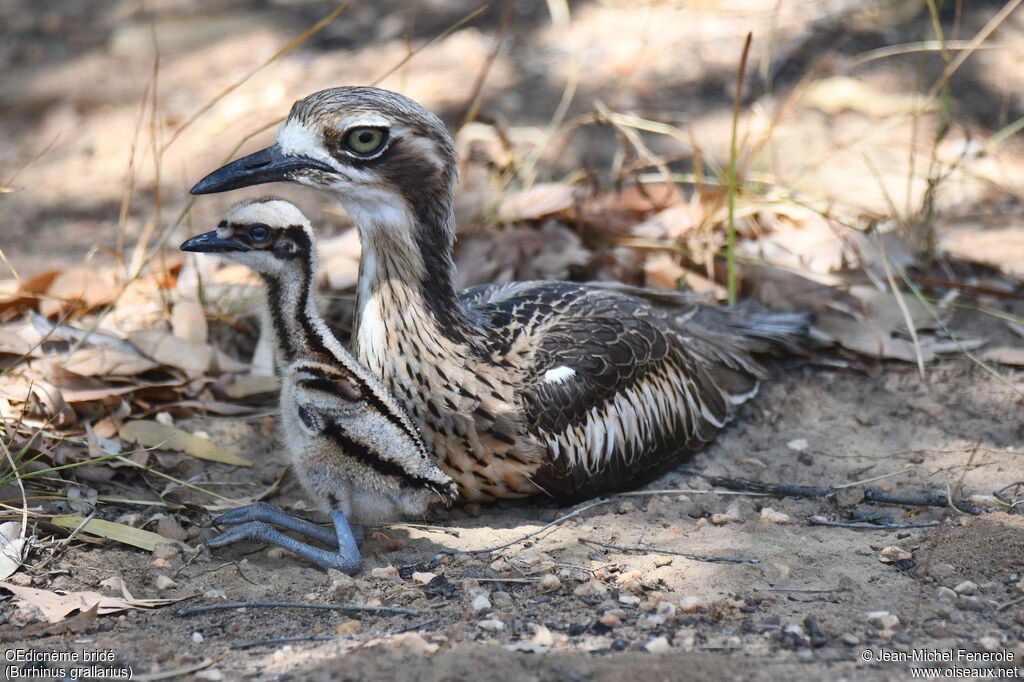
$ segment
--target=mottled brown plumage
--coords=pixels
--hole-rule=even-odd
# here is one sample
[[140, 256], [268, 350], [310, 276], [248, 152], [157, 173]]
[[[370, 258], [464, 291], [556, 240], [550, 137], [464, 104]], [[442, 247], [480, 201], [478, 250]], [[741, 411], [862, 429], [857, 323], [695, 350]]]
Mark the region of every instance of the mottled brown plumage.
[[290, 180], [334, 193], [359, 228], [362, 249], [353, 353], [406, 406], [441, 466], [459, 483], [461, 496], [471, 500], [545, 493], [566, 501], [626, 487], [681, 460], [707, 442], [734, 416], [735, 406], [753, 396], [764, 373], [752, 355], [795, 346], [809, 323], [805, 315], [726, 310], [693, 304], [684, 298], [610, 285], [581, 285], [563, 282], [527, 282], [481, 287], [457, 295], [452, 284], [454, 149], [446, 129], [435, 116], [401, 95], [373, 88], [344, 87], [322, 91], [297, 102], [278, 132], [275, 146], [225, 166], [195, 185], [195, 194], [278, 180]]

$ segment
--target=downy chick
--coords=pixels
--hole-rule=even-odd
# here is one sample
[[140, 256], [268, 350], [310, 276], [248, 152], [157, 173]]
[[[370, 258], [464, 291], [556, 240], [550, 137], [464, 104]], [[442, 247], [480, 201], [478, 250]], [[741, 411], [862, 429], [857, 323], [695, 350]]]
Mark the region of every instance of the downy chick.
[[[281, 383], [280, 405], [283, 439], [303, 488], [334, 521], [334, 532], [290, 515], [270, 505], [261, 503], [232, 510], [215, 519], [213, 523], [236, 526], [207, 543], [215, 547], [246, 539], [272, 543], [294, 552], [321, 566], [351, 573], [359, 568], [360, 556], [349, 523], [379, 522], [423, 514], [432, 503], [453, 501], [456, 493], [455, 483], [432, 460], [415, 425], [386, 389], [343, 348], [319, 314], [315, 301], [316, 249], [310, 221], [292, 204], [280, 199], [268, 198], [240, 203], [230, 209], [216, 229], [187, 240], [180, 248], [185, 251], [212, 253], [249, 267], [261, 277], [266, 288], [265, 328], [272, 332]], [[337, 548], [331, 553], [288, 536], [268, 524], [280, 525]]]

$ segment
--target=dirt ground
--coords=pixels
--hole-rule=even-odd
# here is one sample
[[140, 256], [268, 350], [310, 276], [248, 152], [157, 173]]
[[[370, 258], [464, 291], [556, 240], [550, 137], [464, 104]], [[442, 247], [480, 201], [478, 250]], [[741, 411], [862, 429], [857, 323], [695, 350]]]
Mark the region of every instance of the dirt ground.
[[[991, 493], [1024, 478], [1024, 370], [1000, 366], [998, 378], [961, 355], [931, 363], [923, 380], [911, 364], [876, 362], [827, 352], [813, 359], [783, 361], [732, 425], [696, 457], [632, 494], [614, 497], [525, 540], [523, 536], [573, 511], [538, 500], [458, 507], [416, 523], [367, 529], [362, 570], [352, 578], [324, 572], [255, 542], [210, 552], [200, 498], [183, 487], [166, 496], [188, 548], [161, 558], [111, 542], [76, 542], [30, 580], [39, 589], [111, 591], [102, 582], [119, 575], [134, 596], [182, 598], [180, 605], [101, 616], [82, 633], [25, 637], [32, 615], [0, 600], [0, 638], [6, 651], [114, 651], [117, 668], [130, 667], [136, 679], [247, 680], [489, 679], [497, 674], [509, 680], [830, 679], [910, 679], [912, 668], [942, 668], [932, 676], [1024, 674], [1024, 516], [991, 506]], [[10, 193], [0, 194], [2, 254], [23, 276], [55, 266], [108, 262], [117, 231], [129, 143], [152, 62], [148, 25], [155, 20], [161, 40], [160, 95], [166, 138], [195, 108], [331, 9], [317, 2], [228, 2], [211, 12], [198, 3], [75, 2], [44, 13], [12, 0], [0, 1], [0, 106], [0, 180], [19, 170]], [[642, 13], [631, 3], [574, 3], [574, 37], [585, 65], [571, 114], [591, 110], [594, 99], [688, 125], [712, 159], [727, 149], [732, 80], [742, 35], [753, 28], [757, 55], [769, 34], [777, 40], [771, 68], [754, 62], [749, 97], [765, 92], [767, 73], [782, 93], [812, 69], [841, 72], [854, 54], [927, 36], [927, 15], [886, 18], [908, 3], [870, 4], [881, 14], [850, 19], [854, 2], [653, 3]], [[137, 192], [125, 215], [128, 247], [142, 235], [157, 195], [165, 218], [185, 206], [187, 186], [221, 161], [244, 134], [284, 114], [293, 99], [323, 86], [370, 80], [407, 54], [403, 34], [423, 42], [473, 8], [464, 3], [433, 0], [415, 11], [400, 3], [360, 4], [296, 53], [271, 65], [197, 121], [166, 153], [160, 186], [150, 157], [140, 156]], [[777, 137], [775, 172], [799, 178], [800, 187], [870, 211], [887, 211], [888, 198], [843, 145], [863, 138], [901, 204], [924, 195], [924, 178], [906, 183], [908, 167], [926, 163], [890, 146], [909, 136], [910, 120], [882, 126], [868, 113], [848, 109], [832, 115], [799, 108]], [[484, 112], [522, 126], [545, 126], [563, 93], [567, 49], [541, 3], [520, 2], [484, 90]], [[267, 419], [197, 417], [178, 423], [254, 460], [248, 469], [203, 462], [170, 452], [155, 455], [163, 470], [237, 498], [259, 494], [273, 484], [286, 464]], [[950, 144], [967, 144], [1024, 114], [1020, 52], [1024, 23], [1019, 11], [999, 35], [1009, 48], [980, 52], [957, 77], [958, 126]], [[463, 109], [468, 84], [491, 47], [500, 12], [492, 12], [425, 50], [388, 81], [453, 121]], [[1000, 212], [1009, 237], [991, 246], [994, 260], [1024, 261], [1006, 252], [1020, 244], [1024, 150], [1013, 145], [939, 199], [940, 212], [960, 218]], [[819, 487], [863, 483], [887, 492], [977, 495], [985, 513], [867, 503], [854, 490], [826, 498], [771, 497], [714, 492], [714, 476]], [[412, 610], [408, 615], [261, 607], [179, 616], [177, 607], [252, 600], [395, 607]], [[541, 166], [554, 177], [570, 167], [600, 168], [614, 152], [610, 137], [582, 132], [582, 141]], [[905, 59], [857, 73], [874, 88], [893, 96], [918, 83], [920, 63]], [[993, 316], [960, 310], [950, 324], [1003, 346], [1021, 341]], [[222, 208], [246, 194], [203, 199], [171, 240], [214, 223]], [[842, 522], [881, 512], [896, 524], [931, 525], [891, 530], [813, 526], [811, 516]], [[274, 187], [325, 220], [343, 222], [324, 198], [299, 189]], [[107, 504], [102, 517], [138, 514], [147, 528], [156, 528], [165, 508]], [[297, 483], [288, 477], [270, 501], [298, 513], [309, 513]], [[973, 35], [1002, 4], [979, 2], [960, 18], [964, 37]], [[1022, 317], [1019, 281], [1012, 279], [1000, 311]], [[939, 663], [886, 660], [913, 651], [953, 655]], [[44, 539], [67, 534], [41, 523]], [[244, 152], [267, 142], [266, 134], [247, 143]], [[932, 78], [940, 69], [931, 60], [922, 67]], [[935, 122], [921, 119], [923, 140]], [[117, 479], [103, 492], [121, 495]]]

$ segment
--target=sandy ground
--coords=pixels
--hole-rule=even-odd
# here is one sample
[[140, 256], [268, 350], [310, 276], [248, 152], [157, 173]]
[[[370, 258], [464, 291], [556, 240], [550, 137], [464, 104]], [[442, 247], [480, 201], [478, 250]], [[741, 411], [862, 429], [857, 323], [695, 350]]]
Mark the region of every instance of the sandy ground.
[[[413, 615], [286, 609], [220, 611], [185, 617], [170, 607], [100, 617], [82, 633], [25, 638], [28, 615], [0, 600], [0, 634], [5, 650], [114, 650], [118, 665], [162, 679], [245, 680], [487, 679], [499, 674], [509, 680], [744, 679], [909, 679], [912, 663], [879, 659], [911, 650], [953, 654], [946, 669], [1024, 670], [1024, 516], [994, 510], [976, 516], [943, 509], [872, 505], [852, 493], [823, 500], [713, 494], [707, 477], [724, 476], [787, 484], [836, 485], [860, 482], [904, 494], [962, 489], [964, 495], [986, 495], [1024, 477], [1024, 431], [1019, 394], [1024, 372], [1002, 367], [1000, 380], [963, 357], [933, 364], [923, 381], [911, 365], [855, 361], [841, 369], [830, 354], [820, 360], [783, 363], [733, 425], [693, 460], [642, 489], [650, 495], [618, 497], [500, 552], [474, 551], [514, 541], [571, 511], [539, 500], [452, 509], [422, 524], [368, 529], [363, 570], [352, 579], [329, 574], [255, 543], [208, 552], [204, 514], [188, 504], [203, 501], [182, 487], [165, 496], [191, 550], [163, 559], [116, 544], [74, 544], [32, 578], [43, 589], [111, 591], [99, 583], [118, 575], [135, 597], [192, 597], [190, 604], [256, 599], [412, 608]], [[160, 29], [159, 133], [165, 140], [203, 103], [328, 11], [320, 2], [222, 3], [215, 17], [196, 3], [74, 2], [61, 11], [29, 11], [30, 2], [1, 1], [0, 180], [18, 171], [10, 194], [1, 194], [0, 245], [22, 275], [83, 261], [106, 263], [116, 238], [131, 136], [152, 65], [148, 26], [155, 19]], [[743, 34], [756, 30], [751, 93], [764, 88], [765, 37], [775, 32], [775, 86], [782, 97], [811, 68], [845, 74], [853, 54], [926, 36], [927, 17], [838, 19], [859, 2], [750, 2], [651, 5], [643, 12], [621, 3], [581, 3], [573, 7], [574, 37], [584, 65], [571, 115], [590, 110], [595, 97], [642, 115], [691, 127], [707, 154], [721, 162], [727, 144], [732, 80]], [[403, 33], [422, 42], [473, 8], [436, 0], [419, 11], [368, 3], [221, 101], [175, 142], [165, 155], [160, 187], [164, 224], [186, 203], [185, 188], [223, 159], [242, 136], [283, 114], [292, 100], [322, 86], [370, 80], [407, 54]], [[871, 155], [898, 204], [915, 204], [925, 189], [921, 174], [907, 183], [911, 155], [895, 141], [910, 139], [911, 119], [884, 122], [857, 107], [833, 114], [798, 106], [776, 134], [774, 171], [808, 192], [880, 213], [888, 210], [886, 193], [864, 169], [864, 153]], [[522, 126], [545, 126], [563, 93], [568, 59], [564, 33], [551, 26], [542, 3], [521, 2], [484, 91], [485, 112]], [[956, 76], [958, 125], [948, 139], [949, 155], [1022, 115], [1020, 41], [1024, 23], [1019, 11], [999, 36], [1010, 48], [981, 52]], [[498, 11], [426, 49], [383, 84], [402, 89], [454, 122], [464, 106], [467, 87], [491, 47]], [[241, 498], [271, 486], [286, 464], [263, 420], [194, 419], [182, 424], [254, 459], [251, 470], [208, 464], [170, 453], [157, 455], [164, 470]], [[1004, 156], [983, 159], [939, 200], [939, 208], [976, 226], [975, 215], [1005, 213], [1004, 232], [1019, 241], [1024, 151], [1010, 144]], [[136, 157], [138, 179], [124, 229], [129, 249], [151, 220], [157, 185], [150, 150]], [[614, 137], [582, 131], [581, 142], [541, 166], [556, 178], [568, 168], [606, 169]], [[918, 60], [908, 58], [853, 72], [877, 93], [898, 96], [919, 84]], [[939, 525], [901, 530], [859, 530], [809, 525], [810, 516], [846, 521], [852, 513], [884, 513], [897, 523]], [[960, 313], [953, 325], [1007, 345], [1016, 338], [994, 318]], [[204, 199], [174, 239], [213, 222], [238, 195]], [[962, 35], [972, 35], [1002, 4], [978, 1], [963, 18]], [[302, 493], [290, 478], [270, 501], [303, 514]], [[105, 517], [134, 512], [155, 529], [164, 509], [107, 505]], [[311, 215], [329, 206], [323, 198], [295, 188], [273, 188], [300, 201]], [[756, 560], [750, 563], [697, 562], [671, 552]], [[895, 565], [879, 561], [881, 550], [895, 545], [912, 555]], [[960, 651], [1014, 658], [1003, 662], [956, 660]], [[762, 522], [765, 507], [788, 516], [788, 524]], [[580, 541], [648, 547], [643, 552], [604, 548]], [[321, 637], [321, 641], [255, 643], [279, 637]], [[921, 118], [920, 138], [929, 139], [935, 120]], [[988, 242], [996, 262], [1009, 242]], [[270, 138], [265, 132], [242, 149], [256, 149]], [[158, 590], [158, 577], [169, 576], [177, 586]], [[718, 526], [711, 519], [727, 512], [734, 519]], [[43, 538], [66, 535], [42, 525]], [[1024, 315], [1018, 300], [1004, 311]], [[105, 492], [122, 494], [119, 478]]]
[[[280, 609], [216, 612], [182, 618], [168, 608], [103, 617], [96, 632], [5, 643], [8, 647], [114, 649], [121, 663], [146, 672], [175, 669], [213, 659], [203, 679], [459, 679], [482, 677], [499, 665], [509, 679], [571, 680], [678, 679], [685, 675], [757, 679], [844, 677], [862, 679], [908, 679], [910, 663], [862, 660], [863, 652], [935, 651], [1012, 652], [1018, 666], [1024, 651], [1024, 611], [999, 606], [1022, 596], [1024, 519], [999, 511], [973, 516], [941, 510], [875, 506], [841, 498], [804, 500], [653, 491], [709, 488], [700, 476], [676, 472], [647, 485], [650, 496], [617, 497], [528, 540], [496, 552], [470, 553], [520, 537], [569, 511], [534, 501], [447, 511], [436, 530], [403, 526], [371, 529], [363, 546], [365, 568], [353, 579], [328, 574], [254, 543], [210, 552], [200, 545], [172, 559], [170, 568], [156, 568], [150, 555], [113, 546], [71, 550], [39, 580], [51, 588], [90, 589], [116, 573], [136, 596], [201, 596], [195, 603], [258, 600], [386, 605], [414, 609], [417, 615], [401, 616]], [[935, 366], [927, 382], [901, 367], [888, 368], [878, 378], [811, 367], [784, 367], [735, 425], [685, 467], [700, 474], [812, 485], [845, 483], [881, 477], [877, 485], [908, 493], [962, 484], [965, 494], [988, 493], [1020, 477], [1020, 404], [1008, 388], [963, 361]], [[256, 427], [221, 422], [189, 424], [256, 455], [254, 470], [226, 472], [239, 494], [264, 488], [283, 464]], [[841, 520], [854, 512], [884, 512], [900, 523], [941, 522], [935, 528], [883, 531], [810, 526], [805, 520], [813, 514]], [[328, 642], [269, 643], [241, 649], [231, 647], [266, 638], [334, 635]], [[756, 564], [711, 563], [670, 556], [670, 551], [756, 560]], [[880, 550], [899, 546], [913, 555], [899, 567], [879, 561]], [[718, 527], [708, 519], [737, 504], [739, 520]], [[629, 553], [586, 545], [582, 540], [652, 548]], [[781, 526], [760, 520], [765, 507], [788, 515], [792, 521]], [[888, 611], [900, 621], [887, 630], [870, 621], [876, 611]], [[274, 501], [286, 506], [302, 498], [294, 482]], [[154, 583], [163, 573], [178, 585], [159, 593]], [[943, 596], [966, 580], [975, 584], [960, 596]], [[436, 575], [426, 585], [412, 571]], [[411, 626], [410, 634], [388, 635]]]

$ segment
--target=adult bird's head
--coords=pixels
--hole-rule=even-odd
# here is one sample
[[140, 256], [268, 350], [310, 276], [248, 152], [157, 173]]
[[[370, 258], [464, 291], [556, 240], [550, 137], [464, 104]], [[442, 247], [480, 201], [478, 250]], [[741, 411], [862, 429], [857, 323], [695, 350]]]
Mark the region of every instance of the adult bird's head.
[[232, 207], [215, 229], [188, 239], [180, 247], [181, 251], [217, 254], [226, 259], [243, 264], [259, 274], [273, 279], [290, 278], [305, 281], [315, 273], [315, 243], [310, 222], [297, 207], [287, 201], [271, 197], [242, 202]]
[[455, 176], [455, 156], [453, 143], [443, 123], [436, 116], [405, 96], [373, 87], [336, 87], [318, 92], [296, 102], [276, 133], [274, 145], [226, 165], [200, 180], [192, 189], [191, 194], [207, 194], [276, 181], [290, 181], [324, 190], [336, 196], [360, 228], [445, 222], [450, 220], [452, 187]]

